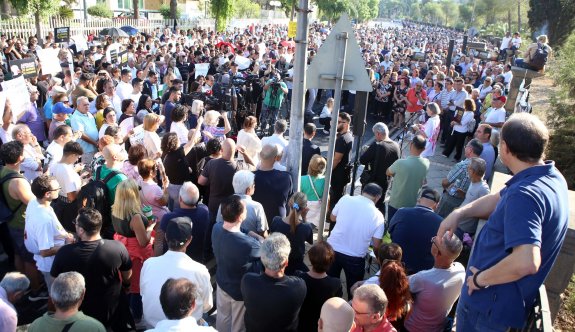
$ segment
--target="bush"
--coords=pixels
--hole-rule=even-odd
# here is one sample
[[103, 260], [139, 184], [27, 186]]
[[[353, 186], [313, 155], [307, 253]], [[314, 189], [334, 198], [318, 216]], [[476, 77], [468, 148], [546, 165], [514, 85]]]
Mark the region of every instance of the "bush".
[[[160, 13], [164, 19], [171, 19], [170, 6], [165, 4], [163, 5], [161, 5], [159, 9]], [[181, 10], [178, 6], [176, 9], [176, 19], [180, 19], [180, 18], [182, 14]]]
[[113, 18], [113, 12], [107, 7], [103, 4], [98, 4], [87, 8], [87, 11], [89, 15], [103, 18]]
[[547, 121], [548, 125], [551, 130], [551, 138], [548, 150], [548, 158], [555, 161], [557, 167], [566, 179], [570, 189], [575, 189], [575, 155], [572, 151], [575, 144], [575, 99], [573, 99], [573, 93], [575, 93], [575, 60], [572, 58], [575, 51], [575, 31], [567, 39], [563, 45], [560, 53], [550, 67], [552, 75], [560, 89], [560, 91], [551, 97], [551, 110], [547, 117]]
[[59, 14], [60, 18], [65, 19], [72, 19], [74, 18], [74, 14], [72, 9], [66, 6], [61, 6], [59, 9]]

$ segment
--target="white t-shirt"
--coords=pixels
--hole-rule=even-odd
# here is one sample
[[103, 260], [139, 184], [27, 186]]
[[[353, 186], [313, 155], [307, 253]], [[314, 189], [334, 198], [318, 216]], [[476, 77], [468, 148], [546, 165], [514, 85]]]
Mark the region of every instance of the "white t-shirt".
[[186, 144], [188, 141], [188, 130], [183, 121], [179, 121], [181, 122], [172, 122], [170, 128], [170, 132], [176, 133], [178, 137], [181, 144]]
[[424, 127], [424, 132], [427, 137], [425, 149], [420, 156], [425, 158], [430, 157], [434, 155], [440, 128], [440, 116], [435, 116], [429, 118]]
[[61, 160], [63, 156], [63, 146], [60, 145], [54, 141], [52, 141], [46, 149], [46, 159], [49, 163], [47, 169], [50, 170], [50, 168]]
[[213, 306], [212, 286], [210, 280], [210, 275], [207, 268], [203, 265], [193, 260], [184, 253], [172, 251], [167, 251], [163, 256], [149, 258], [145, 261], [141, 271], [140, 280], [140, 293], [142, 297], [144, 319], [149, 326], [155, 326], [160, 321], [166, 319], [160, 303], [159, 298], [162, 286], [168, 278], [185, 278], [191, 281], [197, 286], [196, 307], [191, 315], [197, 320], [201, 318], [203, 313], [209, 311]]
[[156, 159], [156, 155], [157, 153], [162, 151], [161, 148], [161, 140], [156, 132], [153, 132], [144, 130], [144, 133], [143, 144], [146, 149], [147, 153], [147, 157], [151, 159]]
[[353, 196], [345, 195], [339, 201], [333, 209], [332, 214], [337, 217], [337, 222], [328, 239], [328, 243], [332, 245], [334, 251], [347, 255], [355, 257], [364, 257], [369, 247], [372, 238], [382, 239], [384, 232], [384, 216], [375, 206], [371, 200], [363, 196]]
[[460, 295], [462, 285], [465, 278], [465, 269], [461, 263], [455, 262], [447, 269], [440, 269], [434, 268], [427, 270], [421, 271], [409, 277], [409, 282], [410, 292], [416, 294], [412, 311], [406, 320], [404, 325], [410, 331], [440, 331], [444, 330], [445, 320], [454, 303]]
[[506, 118], [506, 112], [504, 108], [497, 109], [493, 108], [491, 110], [486, 117], [484, 122], [487, 123], [501, 123], [505, 122]]
[[25, 216], [25, 238], [24, 242], [28, 251], [33, 254], [39, 271], [44, 272], [50, 272], [55, 256], [43, 257], [39, 254], [41, 250], [47, 250], [53, 247], [64, 246], [67, 233], [58, 220], [51, 206], [46, 207], [40, 205], [36, 199], [32, 199], [29, 203], [26, 209]]
[[266, 145], [272, 145], [274, 144], [278, 146], [278, 153], [280, 153], [281, 154], [286, 147], [288, 143], [289, 142], [285, 139], [284, 139], [282, 135], [279, 135], [274, 133], [274, 134], [270, 136], [264, 137], [261, 139], [261, 143], [262, 147]]
[[66, 197], [68, 193], [75, 192], [79, 191], [82, 187], [82, 183], [80, 175], [75, 171], [73, 165], [58, 162], [51, 167], [49, 171], [51, 175], [55, 177], [61, 187], [59, 194], [61, 196]]
[[[256, 134], [252, 133], [249, 133], [242, 129], [239, 132], [237, 138], [237, 145], [240, 145], [244, 147], [247, 154], [252, 160], [256, 166], [259, 161], [259, 154], [262, 149], [262, 141], [258, 138]], [[243, 160], [243, 155], [238, 154], [238, 160]]]
[[[116, 93], [120, 100], [120, 102], [127, 99], [130, 99], [131, 95], [132, 95], [133, 89], [132, 85], [129, 84], [122, 81], [120, 81], [116, 87]], [[116, 109], [117, 113], [121, 113], [121, 109]], [[115, 104], [114, 107], [115, 109]]]

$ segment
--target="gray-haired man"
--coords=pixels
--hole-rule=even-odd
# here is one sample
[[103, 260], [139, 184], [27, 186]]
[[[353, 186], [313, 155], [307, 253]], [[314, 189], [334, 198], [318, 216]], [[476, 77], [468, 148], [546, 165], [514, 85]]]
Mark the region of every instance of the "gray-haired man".
[[307, 290], [305, 282], [300, 277], [285, 276], [284, 271], [288, 263], [288, 259], [291, 248], [289, 241], [286, 236], [280, 233], [272, 233], [263, 243], [260, 249], [261, 260], [265, 269], [264, 274], [249, 273], [244, 276], [241, 283], [241, 289], [246, 310], [245, 317], [245, 323], [247, 331], [297, 331], [299, 312], [305, 298]]

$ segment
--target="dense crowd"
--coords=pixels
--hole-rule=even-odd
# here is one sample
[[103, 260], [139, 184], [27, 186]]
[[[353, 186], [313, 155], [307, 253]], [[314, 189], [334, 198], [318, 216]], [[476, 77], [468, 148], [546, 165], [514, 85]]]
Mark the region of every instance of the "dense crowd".
[[[459, 331], [505, 330], [522, 327], [565, 236], [567, 224], [566, 183], [552, 163], [542, 161], [549, 134], [543, 124], [531, 114], [508, 115], [504, 109], [513, 76], [510, 62], [477, 58], [463, 49], [462, 34], [447, 29], [405, 23], [401, 26], [357, 25], [355, 32], [373, 87], [367, 110], [379, 120], [373, 127], [375, 141], [362, 150], [359, 160], [364, 166], [360, 196], [343, 195], [351, 179], [352, 122], [355, 91], [344, 92], [341, 112], [333, 113], [333, 91], [307, 89], [300, 179], [292, 179], [288, 167], [288, 142], [285, 138], [293, 84], [294, 41], [287, 37], [287, 27], [254, 25], [221, 33], [205, 30], [160, 29], [126, 38], [88, 36], [88, 46], [55, 44], [51, 34], [45, 40], [2, 37], [1, 82], [21, 78], [11, 70], [11, 61], [33, 57], [39, 74], [26, 80], [29, 101], [23, 109], [12, 106], [9, 90], [0, 92], [3, 105], [0, 157], [4, 165], [0, 170], [0, 239], [11, 269], [0, 282], [0, 331], [14, 331], [18, 322], [14, 305], [25, 296], [29, 302], [50, 299], [47, 312], [29, 326], [29, 331], [124, 331], [143, 328], [153, 331], [213, 331], [206, 320], [217, 304], [215, 328], [219, 331], [441, 331], [451, 328], [458, 298], [456, 325]], [[323, 197], [327, 161], [312, 140], [316, 134], [329, 134], [332, 114], [338, 114], [329, 197]], [[444, 159], [453, 157], [457, 162], [442, 181], [443, 193], [425, 186], [431, 160], [440, 145]], [[44, 74], [35, 53], [44, 48], [59, 48], [60, 73]], [[494, 165], [498, 158], [514, 175], [503, 191], [490, 194]], [[311, 24], [308, 39], [308, 64], [329, 33], [329, 26]], [[390, 139], [390, 129], [398, 128], [409, 143], [409, 156], [401, 158], [400, 145]], [[322, 217], [330, 223], [327, 241], [313, 242]], [[375, 275], [366, 277], [366, 257], [374, 257], [379, 267]], [[117, 43], [126, 56], [125, 62], [109, 55]], [[449, 39], [456, 40], [452, 59], [447, 59]], [[320, 216], [321, 203], [328, 201], [328, 215]], [[215, 291], [210, 281], [215, 260]], [[480, 233], [481, 219], [489, 219]], [[300, 192], [293, 184], [300, 180]]]

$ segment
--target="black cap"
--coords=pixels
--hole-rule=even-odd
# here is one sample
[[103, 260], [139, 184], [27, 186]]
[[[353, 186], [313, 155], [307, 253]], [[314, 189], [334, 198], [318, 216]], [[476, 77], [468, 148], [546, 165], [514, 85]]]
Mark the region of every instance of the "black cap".
[[166, 230], [166, 238], [168, 242], [173, 241], [178, 242], [181, 246], [192, 237], [192, 224], [190, 218], [186, 217], [177, 217], [169, 220], [168, 226]]
[[439, 193], [435, 190], [430, 188], [424, 187], [421, 191], [420, 198], [425, 198], [433, 201], [437, 203], [439, 202], [441, 197]]

